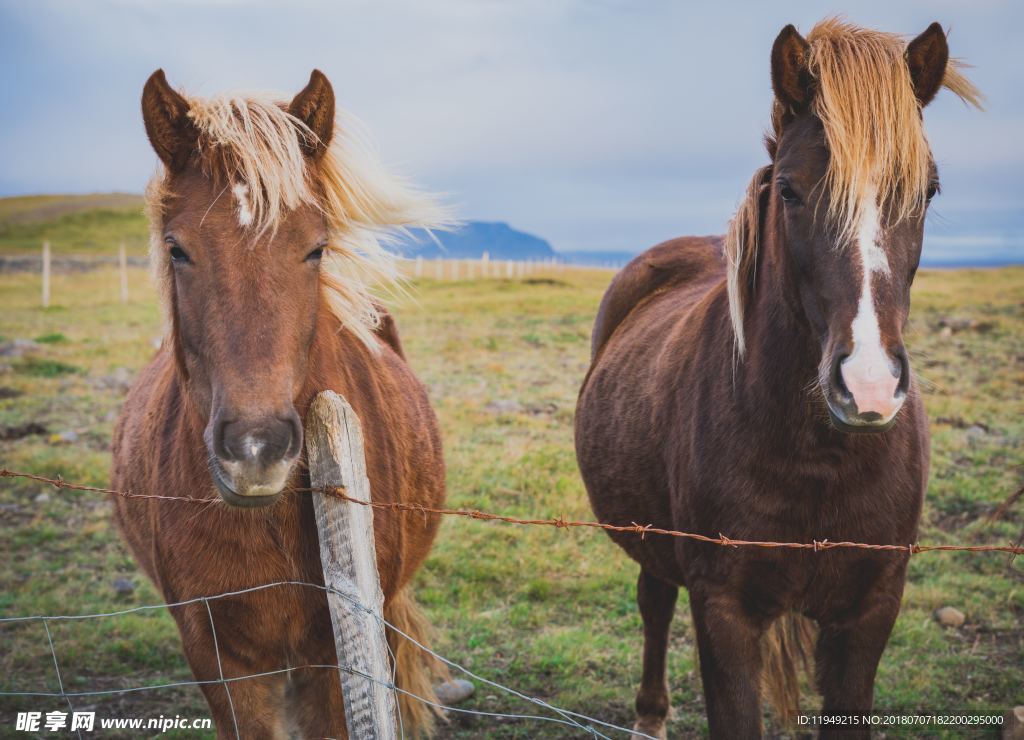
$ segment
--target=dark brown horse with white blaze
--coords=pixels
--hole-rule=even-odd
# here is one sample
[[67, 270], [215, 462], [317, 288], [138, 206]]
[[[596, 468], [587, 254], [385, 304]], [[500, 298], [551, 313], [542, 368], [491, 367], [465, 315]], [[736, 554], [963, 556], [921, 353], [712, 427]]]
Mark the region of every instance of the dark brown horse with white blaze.
[[[924, 135], [921, 111], [944, 85], [972, 103], [978, 95], [949, 59], [946, 36], [936, 23], [908, 45], [897, 37], [830, 20], [817, 25], [806, 40], [790, 25], [779, 34], [770, 57], [775, 98], [768, 165], [757, 172], [726, 237], [683, 238], [660, 244], [635, 259], [617, 275], [602, 302], [594, 330], [592, 364], [580, 394], [575, 424], [578, 459], [594, 511], [603, 522], [625, 525], [635, 522], [713, 536], [791, 542], [821, 540], [908, 544], [916, 539], [930, 456], [927, 421], [902, 338], [911, 286], [920, 258], [926, 205], [938, 188], [937, 173]], [[637, 598], [644, 625], [643, 673], [636, 704], [638, 731], [664, 737], [669, 703], [666, 675], [668, 637], [679, 585], [688, 588], [711, 735], [728, 739], [762, 734], [761, 688], [782, 715], [793, 712], [799, 693], [795, 665], [812, 652], [825, 713], [870, 711], [875, 673], [899, 609], [909, 555], [892, 551], [726, 548], [674, 537], [611, 535], [641, 567]]]
[[[438, 506], [444, 499], [444, 467], [437, 423], [423, 387], [405, 361], [393, 322], [374, 301], [366, 285], [393, 267], [374, 235], [387, 227], [436, 224], [441, 213], [426, 199], [385, 174], [342, 124], [336, 128], [334, 95], [329, 82], [319, 71], [290, 103], [257, 97], [187, 98], [171, 89], [160, 70], [147, 81], [141, 101], [146, 131], [164, 166], [147, 189], [153, 265], [167, 311], [168, 337], [130, 392], [114, 436], [113, 485], [136, 492], [209, 500], [209, 505], [133, 498], [117, 500], [117, 522], [139, 562], [170, 603], [283, 581], [324, 583], [311, 498], [287, 489], [310, 486], [304, 462], [302, 418], [316, 393], [329, 389], [342, 394], [357, 412], [364, 430], [368, 473], [374, 500]], [[281, 586], [208, 602], [172, 609], [195, 678], [203, 682], [281, 671], [274, 675], [203, 686], [220, 736], [233, 738], [346, 737], [338, 671], [301, 667], [337, 663], [332, 628], [324, 592], [306, 587]], [[427, 554], [437, 530], [437, 517], [376, 517], [377, 557], [387, 620], [421, 640], [427, 627], [408, 592], [410, 579]], [[429, 665], [407, 640], [395, 640], [398, 685], [421, 696], [431, 696]], [[429, 729], [429, 709], [406, 705], [406, 729]]]

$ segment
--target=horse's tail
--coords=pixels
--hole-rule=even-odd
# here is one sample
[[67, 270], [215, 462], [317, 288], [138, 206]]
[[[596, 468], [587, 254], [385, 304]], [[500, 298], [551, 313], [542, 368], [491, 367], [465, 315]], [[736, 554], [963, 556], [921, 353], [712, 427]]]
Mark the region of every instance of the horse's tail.
[[762, 638], [762, 693], [779, 721], [787, 728], [792, 727], [799, 709], [800, 691], [800, 667], [810, 675], [812, 669], [817, 629], [812, 620], [790, 611], [777, 619]]
[[435, 682], [447, 681], [449, 677], [446, 665], [405, 637], [411, 638], [422, 645], [429, 647], [432, 634], [432, 627], [414, 599], [409, 587], [404, 587], [386, 603], [384, 609], [384, 619], [404, 634], [400, 634], [392, 629], [387, 629], [387, 638], [395, 663], [395, 682], [400, 691], [397, 698], [405, 734], [415, 737], [430, 737], [435, 730], [436, 720], [444, 717], [442, 711], [416, 698], [439, 704], [434, 689]]

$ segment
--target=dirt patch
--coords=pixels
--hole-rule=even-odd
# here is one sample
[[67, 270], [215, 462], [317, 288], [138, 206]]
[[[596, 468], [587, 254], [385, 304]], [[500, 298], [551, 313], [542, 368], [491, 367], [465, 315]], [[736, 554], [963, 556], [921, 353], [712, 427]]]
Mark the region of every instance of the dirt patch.
[[48, 430], [41, 424], [34, 422], [29, 422], [21, 425], [7, 426], [0, 427], [0, 440], [7, 441], [11, 441], [34, 435], [45, 435]]

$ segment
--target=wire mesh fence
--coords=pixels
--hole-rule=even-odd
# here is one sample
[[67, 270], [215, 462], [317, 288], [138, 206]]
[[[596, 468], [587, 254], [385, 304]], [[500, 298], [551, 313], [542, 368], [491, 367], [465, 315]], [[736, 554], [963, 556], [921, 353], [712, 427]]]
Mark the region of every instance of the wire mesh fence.
[[[347, 594], [327, 586], [306, 581], [286, 580], [210, 595], [201, 596], [171, 603], [139, 606], [101, 613], [64, 615], [31, 615], [0, 618], [0, 625], [17, 623], [38, 622], [43, 625], [58, 684], [58, 691], [21, 689], [17, 690], [0, 690], [0, 696], [61, 699], [73, 714], [78, 700], [121, 694], [213, 685], [224, 685], [231, 707], [233, 732], [237, 738], [243, 737], [231, 698], [231, 686], [245, 681], [303, 671], [342, 671], [367, 681], [377, 683], [396, 695], [400, 693], [440, 711], [472, 715], [477, 717], [558, 725], [578, 731], [582, 735], [599, 738], [609, 738], [608, 732], [643, 737], [650, 737], [624, 727], [578, 712], [568, 710], [488, 678], [438, 653], [385, 619], [382, 614], [363, 605]], [[447, 705], [430, 700], [398, 686], [393, 677], [387, 683], [349, 666], [335, 663], [306, 664], [242, 675], [224, 675], [219, 647], [216, 637], [217, 629], [209, 603], [281, 587], [295, 587], [340, 596], [350, 608], [367, 614], [384, 626], [389, 634], [409, 642], [426, 654], [473, 681], [509, 695], [542, 713], [521, 713], [497, 712]], [[178, 681], [110, 689], [67, 690], [63, 681], [57, 647], [50, 628], [52, 622], [110, 619], [136, 613], [185, 607], [192, 605], [202, 605], [208, 615], [219, 672], [217, 679]], [[404, 738], [406, 734], [400, 722], [399, 735]]]

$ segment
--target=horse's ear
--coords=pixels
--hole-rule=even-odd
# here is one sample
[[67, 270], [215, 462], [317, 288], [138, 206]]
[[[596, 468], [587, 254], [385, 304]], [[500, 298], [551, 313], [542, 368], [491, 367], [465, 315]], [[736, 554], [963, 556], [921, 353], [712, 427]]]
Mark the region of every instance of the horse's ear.
[[331, 84], [325, 75], [315, 68], [307, 85], [290, 103], [288, 112], [303, 122], [312, 131], [313, 137], [303, 137], [301, 143], [308, 156], [319, 158], [327, 149], [334, 133], [335, 117], [335, 97]]
[[934, 22], [920, 35], [908, 44], [906, 58], [915, 93], [922, 107], [928, 105], [938, 92], [943, 83], [949, 58], [949, 51], [945, 32], [939, 23]]
[[808, 42], [802, 37], [793, 25], [790, 24], [783, 28], [773, 44], [771, 59], [771, 73], [773, 90], [777, 99], [787, 111], [796, 112], [808, 107], [812, 97], [812, 82], [808, 68], [808, 56], [810, 49]]
[[197, 145], [198, 133], [192, 121], [188, 118], [189, 104], [186, 99], [170, 87], [162, 69], [158, 69], [149, 78], [145, 84], [142, 97], [142, 112], [147, 135], [155, 151], [168, 168], [173, 172], [183, 168]]

